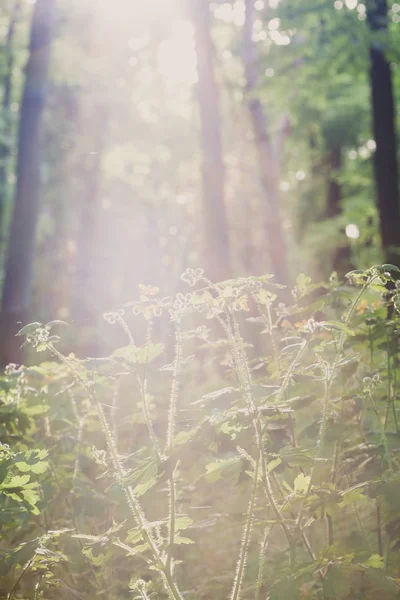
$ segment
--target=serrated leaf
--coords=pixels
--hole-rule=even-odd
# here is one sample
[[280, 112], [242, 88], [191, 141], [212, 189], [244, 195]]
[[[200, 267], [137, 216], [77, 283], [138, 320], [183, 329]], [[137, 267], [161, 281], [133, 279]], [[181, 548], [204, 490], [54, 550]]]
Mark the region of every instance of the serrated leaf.
[[305, 494], [307, 491], [311, 480], [310, 476], [306, 476], [302, 473], [300, 473], [296, 478], [294, 481], [294, 485], [295, 491], [299, 494]]
[[26, 472], [24, 473], [31, 471], [31, 465], [24, 462], [16, 462], [15, 464], [16, 468], [22, 472]]
[[24, 336], [35, 331], [39, 328], [42, 327], [42, 323], [38, 322], [34, 322], [29, 324], [28, 324], [23, 327], [17, 332], [16, 336]]
[[1, 489], [17, 488], [21, 488], [24, 486], [28, 483], [30, 479], [30, 475], [16, 475], [11, 478], [8, 482], [4, 483], [0, 486]]
[[180, 545], [183, 544], [194, 544], [195, 542], [189, 538], [176, 535], [174, 539], [174, 544]]
[[203, 395], [199, 400], [192, 402], [192, 405], [196, 405], [200, 404], [204, 402], [208, 402], [235, 391], [235, 388], [231, 387], [226, 387], [219, 390]]
[[134, 492], [137, 497], [141, 497], [142, 496], [157, 483], [157, 478], [153, 476], [148, 479], [134, 488]]
[[379, 555], [380, 554], [372, 554], [368, 560], [362, 563], [364, 567], [369, 567], [377, 569], [383, 569], [384, 567], [384, 557]]
[[279, 457], [276, 458], [269, 461], [267, 466], [268, 468], [268, 472], [272, 472], [275, 469], [283, 462], [281, 458]]
[[175, 530], [178, 531], [182, 531], [186, 529], [192, 525], [193, 524], [193, 520], [187, 515], [180, 515], [176, 517], [175, 524]]
[[225, 469], [233, 466], [237, 464], [241, 459], [236, 456], [226, 459], [224, 459], [212, 462], [206, 465], [206, 473], [205, 477], [207, 481], [212, 482], [218, 481], [221, 477], [221, 471]]
[[45, 472], [48, 468], [49, 467], [49, 463], [46, 461], [43, 461], [33, 464], [31, 467], [32, 472], [36, 474], [41, 474]]
[[395, 265], [391, 264], [384, 264], [383, 267], [385, 271], [393, 272], [400, 272], [400, 268]]
[[322, 325], [323, 328], [327, 330], [339, 330], [349, 336], [353, 336], [356, 334], [353, 330], [343, 323], [336, 321], [330, 321], [328, 322], [324, 322]]

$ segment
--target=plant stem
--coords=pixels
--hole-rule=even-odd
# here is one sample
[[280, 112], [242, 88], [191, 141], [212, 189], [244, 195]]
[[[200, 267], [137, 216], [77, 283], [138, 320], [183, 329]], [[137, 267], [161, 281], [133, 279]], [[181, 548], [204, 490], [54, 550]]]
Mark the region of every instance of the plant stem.
[[124, 491], [129, 506], [139, 529], [152, 554], [156, 569], [163, 574], [167, 589], [173, 600], [182, 600], [182, 596], [179, 591], [173, 579], [170, 567], [164, 563], [163, 557], [156, 541], [147, 526], [147, 521], [139, 502], [134, 493], [131, 487], [124, 482], [125, 473], [120, 461], [108, 423], [104, 413], [103, 408], [96, 395], [94, 385], [90, 382], [86, 382], [80, 375], [75, 366], [49, 342], [48, 347], [51, 352], [69, 368], [77, 380], [88, 392], [95, 405], [102, 429], [106, 439], [107, 446], [109, 450], [119, 484]]
[[240, 597], [240, 593], [244, 575], [244, 570], [246, 563], [248, 548], [250, 539], [255, 507], [259, 473], [261, 449], [260, 440], [257, 440], [257, 454], [253, 478], [253, 483], [250, 501], [248, 509], [244, 533], [237, 566], [234, 584], [230, 598], [233, 600], [238, 600]]

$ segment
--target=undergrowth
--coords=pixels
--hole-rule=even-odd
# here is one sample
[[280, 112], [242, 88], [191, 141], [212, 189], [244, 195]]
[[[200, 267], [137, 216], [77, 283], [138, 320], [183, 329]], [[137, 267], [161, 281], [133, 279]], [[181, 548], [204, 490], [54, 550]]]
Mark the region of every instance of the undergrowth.
[[400, 296], [396, 282], [398, 267], [386, 265], [350, 273], [344, 285], [333, 276], [327, 284], [313, 284], [307, 276], [299, 276], [289, 304], [280, 301], [282, 291], [268, 276], [245, 278], [214, 284], [205, 278], [202, 270], [187, 270], [181, 278], [193, 290], [163, 299], [156, 287], [140, 286], [140, 300], [104, 316], [110, 328], [120, 328], [127, 342], [107, 357], [82, 360], [59, 351], [58, 322], [29, 324], [19, 334], [45, 358], [39, 366], [28, 367], [9, 366], [1, 380], [0, 517], [1, 526], [0, 597], [9, 599], [98, 598], [114, 600], [129, 598], [296, 600], [400, 599], [400, 440], [398, 406]]

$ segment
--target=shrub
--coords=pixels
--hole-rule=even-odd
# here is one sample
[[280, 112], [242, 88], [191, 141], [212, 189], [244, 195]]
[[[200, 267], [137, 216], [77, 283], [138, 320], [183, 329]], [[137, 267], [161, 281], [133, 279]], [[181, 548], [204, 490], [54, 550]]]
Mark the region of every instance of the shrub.
[[[290, 305], [278, 301], [282, 290], [266, 275], [211, 284], [200, 269], [187, 271], [181, 278], [195, 290], [172, 298], [160, 298], [158, 289], [140, 285], [140, 300], [104, 316], [110, 327], [121, 327], [128, 343], [105, 358], [81, 360], [61, 353], [53, 332], [61, 323], [31, 324], [19, 333], [50, 361], [33, 367], [9, 368], [4, 377], [1, 408], [3, 437], [10, 446], [2, 446], [0, 496], [3, 534], [0, 584], [7, 598], [108, 598], [207, 598], [302, 599], [399, 598], [400, 502], [398, 396], [398, 336], [396, 267], [385, 265], [350, 273], [346, 285], [332, 277], [328, 284], [313, 284], [308, 277], [299, 276]], [[143, 344], [137, 340], [143, 330]]]

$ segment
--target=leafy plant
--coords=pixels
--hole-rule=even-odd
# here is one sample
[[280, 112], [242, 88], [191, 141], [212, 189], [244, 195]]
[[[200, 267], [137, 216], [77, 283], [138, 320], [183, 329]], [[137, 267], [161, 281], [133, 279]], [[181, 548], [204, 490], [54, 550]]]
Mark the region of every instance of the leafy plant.
[[[103, 358], [82, 360], [61, 353], [53, 329], [62, 323], [31, 324], [19, 334], [53, 361], [17, 370], [5, 396], [18, 398], [18, 409], [6, 427], [12, 433], [18, 414], [25, 415], [25, 431], [9, 447], [2, 447], [2, 496], [34, 515], [35, 525], [24, 520], [22, 512], [13, 515], [14, 527], [21, 527], [17, 544], [7, 533], [2, 561], [8, 597], [54, 598], [58, 589], [77, 597], [130, 598], [292, 598], [307, 599], [400, 598], [399, 548], [400, 520], [399, 431], [397, 410], [399, 270], [394, 265], [379, 265], [367, 270], [350, 272], [344, 285], [333, 275], [327, 284], [314, 284], [309, 277], [299, 276], [290, 305], [280, 302], [281, 289], [268, 276], [243, 278], [212, 284], [200, 270], [187, 269], [182, 278], [194, 291], [163, 299], [156, 288], [141, 286], [140, 300], [104, 316], [111, 326], [120, 326], [128, 344]], [[171, 336], [160, 339], [157, 319], [170, 324]], [[145, 332], [141, 340], [136, 319], [143, 319]]]

